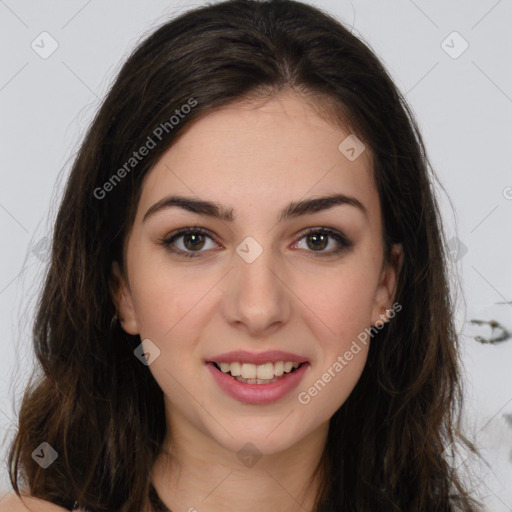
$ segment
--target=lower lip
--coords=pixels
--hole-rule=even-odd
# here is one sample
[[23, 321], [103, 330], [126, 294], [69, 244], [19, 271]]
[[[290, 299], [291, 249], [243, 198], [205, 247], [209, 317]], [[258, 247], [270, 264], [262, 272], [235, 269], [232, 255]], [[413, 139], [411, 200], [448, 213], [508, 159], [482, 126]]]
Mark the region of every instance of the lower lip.
[[274, 402], [280, 399], [289, 393], [298, 386], [309, 366], [309, 363], [303, 363], [298, 369], [275, 382], [267, 384], [250, 384], [237, 381], [236, 379], [216, 368], [213, 363], [207, 363], [207, 366], [219, 387], [232, 397], [241, 402], [253, 404], [265, 404]]

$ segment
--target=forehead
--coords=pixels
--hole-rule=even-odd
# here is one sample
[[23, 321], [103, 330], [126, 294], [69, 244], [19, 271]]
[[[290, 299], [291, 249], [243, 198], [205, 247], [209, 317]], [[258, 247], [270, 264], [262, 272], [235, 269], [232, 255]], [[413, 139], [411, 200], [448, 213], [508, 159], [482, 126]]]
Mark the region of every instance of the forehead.
[[191, 195], [221, 203], [243, 214], [268, 212], [270, 208], [279, 209], [280, 205], [306, 197], [330, 194], [338, 192], [357, 197], [366, 207], [371, 217], [378, 219], [379, 201], [373, 178], [371, 155], [368, 146], [357, 158], [348, 159], [345, 151], [353, 136], [347, 129], [335, 126], [324, 119], [310, 102], [295, 93], [288, 93], [259, 103], [242, 101], [209, 113], [190, 125], [164, 154], [145, 178], [140, 200], [139, 217], [155, 202], [172, 193]]

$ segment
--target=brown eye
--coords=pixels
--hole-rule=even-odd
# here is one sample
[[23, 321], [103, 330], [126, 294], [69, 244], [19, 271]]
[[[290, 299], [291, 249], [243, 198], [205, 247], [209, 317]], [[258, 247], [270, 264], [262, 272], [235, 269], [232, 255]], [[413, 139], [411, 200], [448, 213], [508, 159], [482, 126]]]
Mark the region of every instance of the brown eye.
[[[306, 239], [306, 244], [308, 249], [312, 249], [308, 252], [318, 253], [317, 256], [326, 256], [336, 254], [353, 245], [351, 241], [342, 233], [328, 228], [313, 228], [304, 234], [300, 239], [298, 243], [303, 239]], [[329, 245], [329, 239], [334, 240], [334, 249], [330, 250], [325, 250]]]
[[187, 249], [192, 250], [201, 249], [204, 245], [204, 235], [195, 233], [190, 233], [188, 234], [182, 235], [184, 245]]
[[328, 244], [329, 235], [322, 234], [316, 233], [314, 233], [310, 235], [305, 236], [307, 240], [312, 242], [311, 245], [308, 242], [308, 247], [321, 250], [325, 248]]
[[[202, 250], [205, 246], [205, 239], [209, 239], [213, 241], [213, 238], [209, 235], [207, 231], [201, 228], [185, 228], [178, 231], [162, 241], [162, 245], [167, 248], [172, 252], [187, 257], [193, 257], [200, 256], [203, 251]], [[175, 242], [182, 238], [182, 248], [177, 247]]]
[[[195, 257], [200, 256], [209, 249], [213, 249], [218, 248], [212, 235], [206, 230], [202, 228], [192, 227], [181, 229], [161, 241], [161, 244], [170, 251], [180, 256], [191, 257]], [[353, 243], [341, 232], [328, 228], [312, 228], [302, 235], [297, 244], [306, 239], [307, 252], [312, 253], [311, 257], [320, 256], [328, 256], [336, 254], [353, 245]], [[213, 246], [207, 248], [203, 251], [206, 245], [207, 239], [213, 241]], [[334, 247], [330, 250], [326, 250], [329, 246], [332, 239], [334, 242]], [[176, 242], [181, 240], [182, 247]]]

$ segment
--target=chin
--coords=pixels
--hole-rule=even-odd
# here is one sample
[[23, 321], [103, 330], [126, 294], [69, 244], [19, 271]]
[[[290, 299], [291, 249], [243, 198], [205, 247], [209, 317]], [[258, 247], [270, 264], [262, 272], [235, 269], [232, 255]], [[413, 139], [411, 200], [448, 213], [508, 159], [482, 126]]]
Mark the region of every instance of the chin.
[[[232, 452], [239, 456], [245, 451], [254, 451], [256, 455], [272, 455], [285, 451], [302, 440], [309, 433], [302, 430], [294, 430], [295, 426], [291, 420], [292, 413], [287, 419], [285, 414], [280, 420], [269, 416], [266, 420], [255, 420], [249, 417], [245, 423], [240, 417], [237, 421], [224, 425], [230, 434], [216, 424], [214, 431], [208, 434], [227, 450]], [[250, 422], [249, 426], [246, 422]]]

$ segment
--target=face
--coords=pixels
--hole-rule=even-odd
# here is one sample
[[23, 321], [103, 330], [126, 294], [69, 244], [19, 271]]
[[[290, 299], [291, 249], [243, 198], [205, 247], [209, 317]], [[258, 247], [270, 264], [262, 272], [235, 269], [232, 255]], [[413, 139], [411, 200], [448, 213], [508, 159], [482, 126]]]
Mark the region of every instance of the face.
[[[278, 453], [327, 428], [329, 419], [350, 395], [363, 370], [371, 340], [361, 341], [365, 329], [382, 320], [384, 310], [392, 307], [399, 266], [384, 264], [380, 203], [372, 174], [369, 147], [355, 159], [338, 148], [350, 133], [326, 122], [303, 97], [288, 92], [264, 103], [239, 103], [206, 116], [191, 125], [145, 177], [135, 220], [126, 242], [124, 278], [115, 263], [113, 269], [119, 284], [115, 298], [124, 331], [140, 335], [145, 352], [151, 353], [148, 366], [164, 393], [167, 417], [174, 432], [185, 428], [234, 453], [250, 441], [263, 454]], [[212, 364], [238, 362], [246, 364], [245, 372], [254, 370], [250, 363], [303, 362], [300, 367], [273, 383], [241, 383]], [[212, 202], [227, 215], [222, 218], [192, 211], [166, 201], [171, 195]], [[325, 208], [288, 208], [289, 204], [337, 194], [346, 198]], [[255, 374], [269, 380], [268, 369], [280, 372], [278, 363]], [[237, 374], [237, 364], [223, 367]], [[394, 253], [400, 258], [401, 246], [394, 246]], [[179, 233], [184, 228], [194, 228], [188, 233]], [[248, 352], [244, 354], [224, 354], [236, 351]]]

